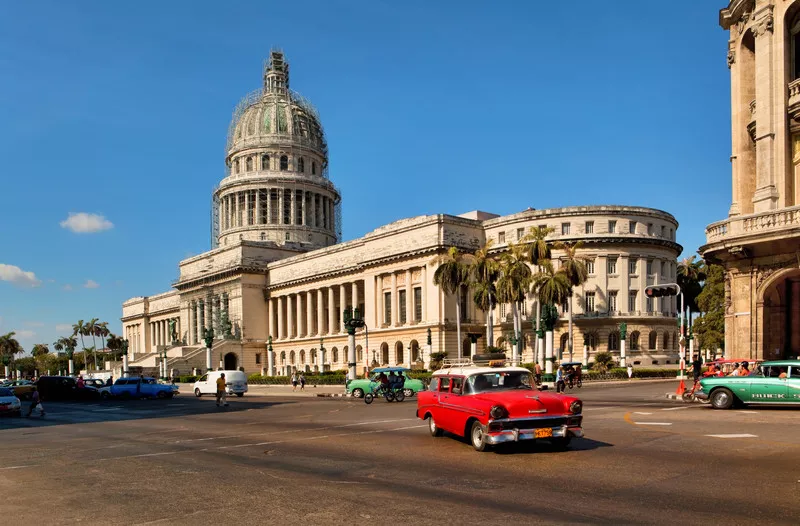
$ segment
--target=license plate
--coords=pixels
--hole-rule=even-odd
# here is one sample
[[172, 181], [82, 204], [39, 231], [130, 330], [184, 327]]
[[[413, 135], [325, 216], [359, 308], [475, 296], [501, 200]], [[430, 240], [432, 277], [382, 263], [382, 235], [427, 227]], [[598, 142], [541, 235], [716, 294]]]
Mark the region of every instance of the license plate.
[[543, 428], [541, 429], [535, 429], [535, 438], [543, 438], [552, 437], [552, 429], [550, 428]]

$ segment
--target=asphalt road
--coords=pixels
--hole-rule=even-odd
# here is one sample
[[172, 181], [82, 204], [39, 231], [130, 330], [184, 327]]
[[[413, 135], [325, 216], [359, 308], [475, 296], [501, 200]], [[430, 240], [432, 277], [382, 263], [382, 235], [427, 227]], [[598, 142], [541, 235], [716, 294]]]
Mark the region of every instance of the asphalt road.
[[721, 411], [664, 399], [664, 393], [675, 386], [663, 383], [586, 387], [576, 391], [585, 400], [585, 439], [575, 439], [567, 452], [558, 452], [544, 443], [503, 448], [478, 454], [468, 444], [452, 437], [431, 438], [424, 423], [414, 418], [415, 399], [397, 404], [378, 401], [367, 407], [361, 400], [260, 397], [232, 398], [228, 409], [218, 409], [211, 398], [72, 404], [48, 404], [46, 419], [0, 418], [0, 516], [3, 524], [102, 522], [106, 524], [375, 524], [490, 523], [657, 524], [797, 524], [800, 520], [797, 493], [800, 488], [800, 412], [796, 409], [757, 409]]

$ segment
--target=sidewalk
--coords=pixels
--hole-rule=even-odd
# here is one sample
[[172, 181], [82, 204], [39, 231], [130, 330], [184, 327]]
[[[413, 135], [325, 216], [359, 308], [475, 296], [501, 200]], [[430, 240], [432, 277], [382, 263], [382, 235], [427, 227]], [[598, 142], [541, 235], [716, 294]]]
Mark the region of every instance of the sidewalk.
[[[315, 386], [307, 384], [301, 392], [299, 385], [296, 391], [292, 391], [292, 385], [270, 385], [248, 384], [248, 393], [244, 396], [265, 396], [288, 397], [311, 397], [341, 395], [345, 393], [345, 385], [325, 385]], [[193, 396], [193, 384], [183, 383], [177, 383], [182, 396]]]

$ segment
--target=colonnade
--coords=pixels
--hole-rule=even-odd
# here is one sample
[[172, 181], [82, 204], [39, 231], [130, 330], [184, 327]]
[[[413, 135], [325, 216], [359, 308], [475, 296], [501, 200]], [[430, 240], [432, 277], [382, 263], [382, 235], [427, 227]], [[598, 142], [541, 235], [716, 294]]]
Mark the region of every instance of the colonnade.
[[157, 346], [163, 346], [171, 344], [173, 340], [169, 330], [169, 322], [173, 321], [175, 325], [175, 338], [179, 339], [181, 334], [179, 317], [175, 317], [156, 321], [150, 321], [150, 335], [151, 351], [155, 351]]
[[[189, 308], [189, 336], [190, 344], [198, 344], [203, 343], [204, 333], [206, 329], [214, 328], [215, 317], [219, 316], [224, 309], [230, 317], [229, 300], [228, 292], [220, 294], [210, 294], [203, 298], [190, 301]], [[216, 333], [215, 327], [215, 338], [222, 336]]]
[[286, 225], [316, 227], [330, 231], [335, 231], [335, 204], [334, 199], [325, 194], [299, 189], [277, 188], [250, 189], [227, 193], [220, 198], [219, 219], [222, 230], [255, 225]]
[[273, 297], [268, 300], [268, 333], [279, 340], [291, 338], [340, 334], [345, 332], [344, 320], [342, 314], [347, 307], [358, 307], [363, 315], [363, 281], [357, 281]]
[[134, 355], [145, 351], [141, 347], [142, 336], [141, 331], [141, 324], [132, 325], [125, 326], [125, 339], [127, 339], [129, 344], [129, 351], [131, 355]]

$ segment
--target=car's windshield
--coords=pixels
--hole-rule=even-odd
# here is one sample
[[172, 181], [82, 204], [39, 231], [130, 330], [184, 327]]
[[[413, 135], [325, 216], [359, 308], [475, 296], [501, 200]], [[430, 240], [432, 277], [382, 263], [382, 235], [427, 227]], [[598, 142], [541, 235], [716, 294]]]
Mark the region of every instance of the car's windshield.
[[10, 389], [4, 388], [0, 388], [0, 397], [7, 397], [14, 396], [14, 394]]
[[467, 378], [465, 393], [471, 393], [475, 394], [480, 393], [494, 391], [514, 389], [532, 389], [533, 381], [530, 373], [525, 371], [499, 371], [496, 372], [476, 374]]

